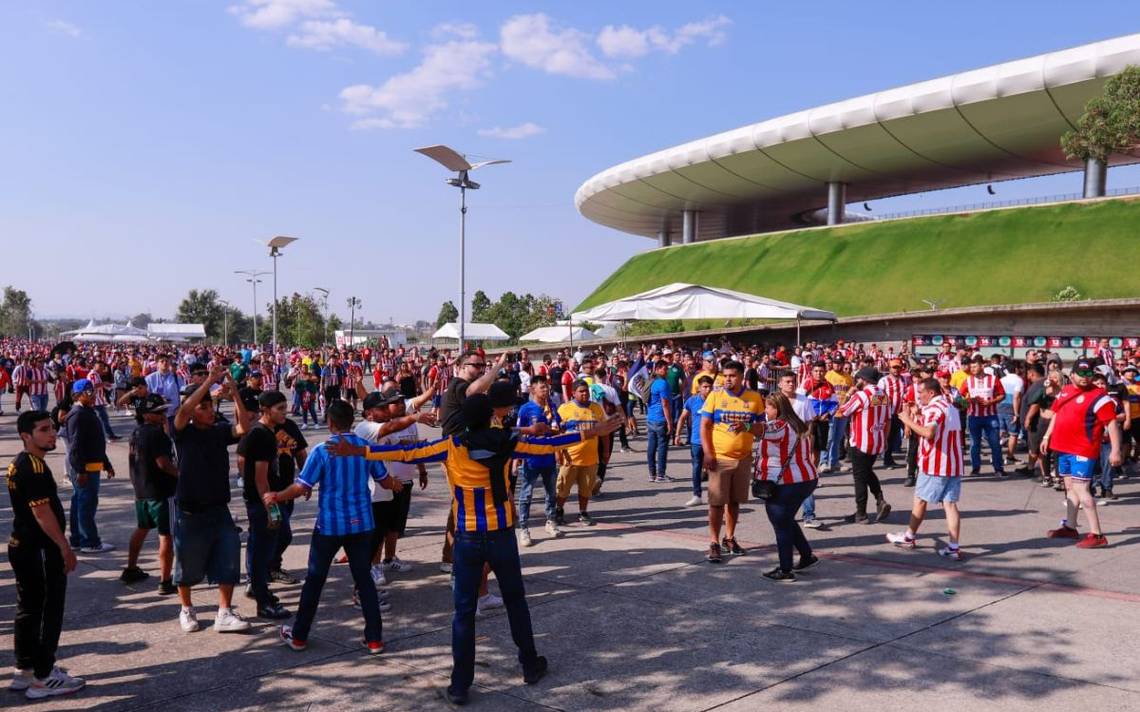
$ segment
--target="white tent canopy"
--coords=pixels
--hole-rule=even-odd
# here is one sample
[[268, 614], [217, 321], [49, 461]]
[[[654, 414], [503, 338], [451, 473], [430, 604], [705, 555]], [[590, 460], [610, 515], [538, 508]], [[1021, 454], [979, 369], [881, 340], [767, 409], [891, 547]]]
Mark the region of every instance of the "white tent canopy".
[[675, 283], [599, 305], [572, 315], [574, 321], [616, 321], [694, 319], [741, 319], [836, 320], [835, 313], [810, 307], [774, 300], [759, 296], [726, 289], [683, 283]]
[[198, 323], [166, 323], [156, 322], [148, 324], [146, 331], [149, 337], [156, 340], [169, 341], [184, 341], [194, 338], [206, 338], [205, 325]]
[[92, 319], [86, 326], [75, 330], [64, 332], [61, 335], [77, 341], [107, 342], [114, 341], [126, 342], [141, 341], [146, 341], [148, 337], [147, 332], [130, 324], [119, 324], [111, 323], [96, 325]]
[[[464, 338], [470, 341], [502, 341], [509, 340], [510, 336], [494, 324], [486, 323], [465, 323]], [[445, 324], [432, 334], [432, 339], [447, 339], [458, 340], [460, 336], [457, 322], [450, 322]]]
[[532, 341], [544, 343], [559, 343], [572, 340], [577, 341], [596, 338], [595, 333], [580, 326], [550, 326], [537, 328], [519, 337], [519, 342]]

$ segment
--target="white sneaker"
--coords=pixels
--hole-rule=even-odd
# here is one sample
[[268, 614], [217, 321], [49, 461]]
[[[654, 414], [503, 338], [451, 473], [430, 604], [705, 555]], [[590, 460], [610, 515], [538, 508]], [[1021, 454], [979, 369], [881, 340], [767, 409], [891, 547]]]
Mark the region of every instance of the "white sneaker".
[[447, 562], [442, 562], [439, 566], [439, 570], [443, 573], [448, 574], [452, 574], [452, 564]]
[[34, 681], [34, 673], [31, 669], [27, 670], [16, 669], [10, 684], [7, 690], [19, 692], [27, 690]]
[[101, 543], [100, 545], [91, 547], [84, 547], [80, 548], [80, 553], [89, 554], [93, 554], [104, 553], [112, 551], [116, 548], [113, 544]]
[[517, 535], [519, 546], [525, 547], [529, 547], [533, 545], [532, 539], [528, 529], [524, 528], [518, 530]]
[[400, 573], [405, 573], [411, 571], [413, 567], [409, 564], [400, 560], [398, 557], [393, 557], [391, 560], [383, 563], [384, 570]]
[[244, 632], [250, 630], [251, 624], [234, 611], [232, 607], [228, 609], [219, 609], [213, 628], [215, 632], [221, 633], [240, 632]]
[[503, 607], [504, 603], [502, 598], [489, 592], [488, 594], [479, 598], [477, 604], [477, 610], [476, 614], [480, 616], [484, 615], [487, 611], [496, 608]]
[[52, 696], [64, 695], [74, 693], [82, 689], [85, 685], [85, 681], [81, 678], [70, 676], [65, 669], [56, 666], [47, 678], [41, 679], [35, 678], [25, 692], [27, 699], [40, 699]]
[[803, 527], [811, 529], [817, 529], [822, 527], [822, 522], [817, 519], [805, 519], [802, 523]]
[[556, 523], [548, 520], [545, 525], [545, 530], [551, 535], [556, 538], [564, 537], [564, 533]]
[[374, 585], [378, 588], [387, 584], [386, 578], [384, 575], [384, 571], [381, 565], [378, 564], [371, 567], [371, 577]]
[[179, 620], [182, 631], [188, 633], [200, 630], [200, 626], [193, 609], [185, 609], [180, 612]]
[[916, 549], [916, 540], [913, 538], [909, 538], [906, 536], [906, 532], [892, 532], [886, 534], [887, 541], [900, 548], [907, 549]]
[[687, 507], [692, 507], [701, 505], [702, 501], [701, 497], [697, 496], [693, 496], [683, 505]]
[[937, 552], [939, 556], [948, 558], [955, 561], [961, 561], [962, 559], [961, 553], [959, 548], [951, 548], [948, 546], [938, 548]]

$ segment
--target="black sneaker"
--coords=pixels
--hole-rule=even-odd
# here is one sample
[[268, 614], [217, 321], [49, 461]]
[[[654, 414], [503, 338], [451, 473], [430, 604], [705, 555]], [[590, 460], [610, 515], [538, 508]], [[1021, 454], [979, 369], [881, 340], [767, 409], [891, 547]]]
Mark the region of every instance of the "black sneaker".
[[855, 513], [857, 514], [849, 515], [843, 519], [845, 523], [854, 524], [864, 524], [869, 523], [869, 519], [865, 513]]
[[268, 605], [258, 607], [257, 615], [260, 618], [271, 620], [281, 620], [291, 617], [291, 613], [277, 602], [274, 602]]
[[722, 561], [721, 548], [719, 544], [715, 542], [709, 544], [709, 547], [706, 556], [707, 561], [711, 563], [721, 563]]
[[176, 594], [178, 591], [177, 587], [173, 584], [171, 580], [164, 580], [159, 583], [158, 591], [159, 595], [166, 596]]
[[151, 576], [147, 573], [136, 566], [125, 567], [121, 574], [120, 579], [124, 584], [132, 584], [147, 580]]
[[996, 470], [995, 473], [998, 477], [1003, 478], [1007, 476], [1007, 473], [1003, 470]]
[[916, 478], [912, 477], [907, 477], [902, 486], [910, 488], [916, 486]]
[[792, 583], [796, 581], [796, 575], [792, 572], [785, 572], [778, 567], [762, 574], [765, 578], [778, 583]]
[[975, 476], [980, 474], [980, 469], [978, 468], [971, 468], [970, 473], [968, 473], [972, 476]]
[[794, 572], [801, 572], [812, 568], [821, 563], [821, 560], [813, 554], [810, 558], [806, 559], [801, 557], [798, 563], [793, 566]]
[[746, 552], [737, 542], [734, 538], [723, 537], [721, 545], [725, 552], [734, 555], [744, 555]]
[[883, 522], [888, 517], [892, 510], [891, 505], [885, 501], [879, 501], [877, 504], [875, 522]]
[[269, 577], [271, 581], [288, 585], [295, 585], [301, 582], [284, 570], [277, 570], [275, 571], [271, 571]]
[[468, 690], [458, 691], [449, 686], [446, 690], [446, 697], [448, 702], [457, 706], [464, 706], [468, 701]]
[[557, 508], [555, 515], [555, 523], [560, 526], [566, 526], [566, 522], [563, 508]]
[[523, 678], [525, 684], [531, 685], [536, 683], [543, 678], [548, 669], [548, 660], [543, 656], [538, 656], [533, 664], [524, 669]]

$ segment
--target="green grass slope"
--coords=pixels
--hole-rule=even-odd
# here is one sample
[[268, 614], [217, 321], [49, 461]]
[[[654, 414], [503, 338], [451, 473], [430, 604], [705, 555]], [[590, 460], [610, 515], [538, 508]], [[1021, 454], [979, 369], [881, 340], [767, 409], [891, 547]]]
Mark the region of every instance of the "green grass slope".
[[1140, 239], [1140, 200], [1116, 199], [1087, 203], [1073, 203], [850, 225], [837, 228], [799, 230], [655, 250], [634, 256], [606, 280], [578, 308], [584, 308], [674, 282], [688, 282], [733, 289], [833, 311], [844, 316], [923, 310], [922, 298], [942, 300], [941, 307], [1044, 302], [1071, 284], [1085, 300], [1140, 296], [1140, 284], [1133, 256]]

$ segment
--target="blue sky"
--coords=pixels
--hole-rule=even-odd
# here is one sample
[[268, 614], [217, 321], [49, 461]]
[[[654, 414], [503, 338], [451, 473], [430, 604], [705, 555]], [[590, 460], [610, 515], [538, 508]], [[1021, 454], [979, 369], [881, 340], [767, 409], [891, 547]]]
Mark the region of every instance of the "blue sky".
[[[653, 243], [600, 227], [577, 215], [572, 194], [592, 174], [618, 162], [677, 143], [785, 113], [898, 85], [1133, 32], [1125, 2], [1003, 2], [911, 3], [661, 2], [354, 2], [347, 0], [251, 0], [135, 2], [43, 2], [0, 5], [0, 241], [0, 282], [28, 290], [38, 314], [89, 316], [140, 312], [169, 315], [189, 288], [213, 288], [248, 312], [250, 290], [231, 270], [271, 266], [254, 239], [285, 233], [302, 237], [280, 262], [280, 292], [331, 288], [330, 306], [341, 313], [350, 293], [360, 297], [369, 320], [434, 318], [442, 301], [457, 296], [457, 198], [442, 169], [410, 149], [443, 142], [470, 153], [515, 161], [479, 172], [484, 188], [469, 196], [468, 291], [548, 293], [573, 306], [628, 257]], [[884, 201], [880, 210], [985, 201], [983, 187]], [[1078, 175], [1000, 185], [999, 198], [1080, 190]], [[1140, 184], [1140, 172], [1130, 168], [1110, 172], [1110, 188]]]

